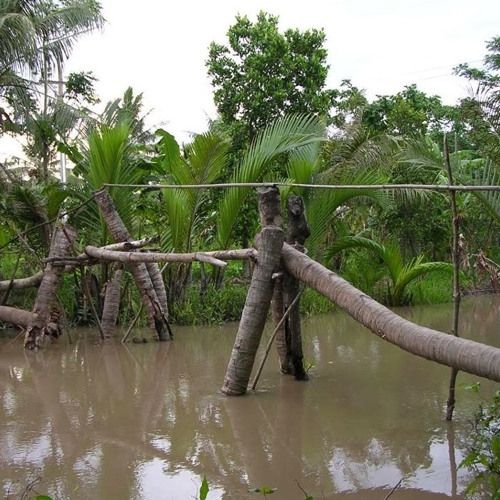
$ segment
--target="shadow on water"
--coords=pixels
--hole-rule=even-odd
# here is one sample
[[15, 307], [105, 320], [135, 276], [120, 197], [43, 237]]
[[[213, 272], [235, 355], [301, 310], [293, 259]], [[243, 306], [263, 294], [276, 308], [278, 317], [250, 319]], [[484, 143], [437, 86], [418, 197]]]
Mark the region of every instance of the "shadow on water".
[[[271, 499], [304, 498], [298, 484], [317, 499], [382, 499], [402, 479], [394, 499], [460, 498], [467, 480], [465, 471], [455, 469], [461, 460], [470, 417], [479, 400], [463, 387], [477, 379], [460, 373], [456, 421], [450, 426], [443, 420], [449, 372], [447, 368], [417, 358], [379, 340], [342, 313], [312, 318], [304, 322], [304, 334], [311, 381], [302, 384], [278, 373], [276, 359], [264, 368], [260, 391], [242, 398], [224, 398], [219, 392], [236, 329], [234, 324], [219, 328], [178, 328], [175, 342], [124, 346], [116, 342], [100, 347], [81, 330], [79, 342], [71, 346], [55, 345], [40, 353], [24, 353], [19, 343], [2, 342], [0, 354], [0, 485], [5, 497], [17, 498], [25, 485], [38, 474], [43, 479], [37, 489], [58, 498], [147, 499], [194, 499], [204, 474], [210, 485], [209, 499], [259, 498], [247, 490], [265, 485], [278, 489]], [[500, 346], [500, 295], [470, 298], [464, 301], [461, 330], [464, 336]], [[451, 324], [451, 304], [402, 309], [398, 312], [412, 320], [447, 332]], [[483, 391], [486, 396], [499, 386], [483, 381]]]

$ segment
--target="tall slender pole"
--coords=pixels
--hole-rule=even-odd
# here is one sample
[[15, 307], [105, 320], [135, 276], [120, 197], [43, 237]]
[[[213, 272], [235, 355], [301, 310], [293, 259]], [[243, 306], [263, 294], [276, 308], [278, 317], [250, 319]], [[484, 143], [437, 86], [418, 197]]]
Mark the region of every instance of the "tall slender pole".
[[[459, 231], [460, 225], [459, 216], [456, 203], [456, 191], [450, 190], [449, 194], [452, 213], [452, 225], [453, 231], [452, 250], [453, 272], [453, 301], [454, 305], [453, 312], [453, 321], [452, 334], [459, 338], [459, 315], [461, 295], [460, 294], [459, 259]], [[451, 421], [452, 419], [456, 401], [455, 392], [456, 381], [458, 373], [458, 369], [452, 368], [450, 377], [449, 392], [447, 403], [446, 420]], [[443, 148], [444, 158], [450, 186], [453, 185], [453, 175], [450, 160], [447, 136], [445, 134]]]

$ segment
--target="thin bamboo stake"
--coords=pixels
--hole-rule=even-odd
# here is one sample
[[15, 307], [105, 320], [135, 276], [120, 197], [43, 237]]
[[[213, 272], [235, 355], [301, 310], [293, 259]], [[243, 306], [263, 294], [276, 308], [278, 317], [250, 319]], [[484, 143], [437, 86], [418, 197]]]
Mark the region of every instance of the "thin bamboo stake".
[[125, 334], [122, 338], [121, 343], [126, 343], [127, 340], [132, 330], [137, 322], [139, 318], [142, 313], [144, 307], [144, 303], [142, 301], [138, 312], [127, 330]]
[[251, 385], [251, 390], [255, 390], [260, 377], [264, 366], [267, 359], [273, 343], [278, 332], [281, 327], [288, 317], [292, 310], [295, 305], [298, 301], [305, 288], [303, 285], [301, 289], [297, 294], [285, 312], [272, 333], [265, 350], [264, 355], [262, 359], [254, 379]]
[[[84, 274], [83, 266], [81, 266], [82, 281], [84, 294], [86, 295], [88, 301], [97, 326], [100, 334], [101, 340], [105, 340], [105, 335], [101, 324], [100, 319], [94, 304], [88, 283], [87, 275]], [[73, 240], [71, 240], [64, 226], [62, 226], [63, 233], [68, 241], [72, 250], [76, 254], [77, 252]]]
[[350, 189], [379, 190], [404, 190], [408, 189], [421, 190], [428, 190], [441, 192], [458, 191], [500, 191], [500, 186], [490, 185], [470, 186], [472, 185], [450, 185], [428, 184], [376, 184], [360, 185], [356, 184], [346, 185], [308, 184], [280, 182], [269, 183], [264, 182], [260, 183], [226, 183], [204, 184], [103, 184], [103, 187], [142, 189], [208, 189], [219, 188], [223, 189], [234, 188], [248, 188], [271, 187], [277, 186], [316, 189], [341, 190]]
[[[449, 192], [452, 215], [452, 225], [453, 233], [452, 250], [453, 272], [453, 297], [454, 301], [453, 314], [453, 321], [452, 334], [459, 338], [459, 316], [461, 296], [460, 291], [460, 286], [459, 267], [460, 263], [459, 254], [459, 235], [460, 223], [456, 200], [456, 194], [453, 190]], [[452, 419], [456, 401], [455, 394], [456, 381], [459, 369], [452, 367], [451, 372], [449, 386], [449, 393], [447, 403], [446, 420], [451, 421]], [[446, 168], [450, 185], [453, 185], [453, 177], [449, 154], [448, 140], [445, 133], [444, 140], [444, 155]]]

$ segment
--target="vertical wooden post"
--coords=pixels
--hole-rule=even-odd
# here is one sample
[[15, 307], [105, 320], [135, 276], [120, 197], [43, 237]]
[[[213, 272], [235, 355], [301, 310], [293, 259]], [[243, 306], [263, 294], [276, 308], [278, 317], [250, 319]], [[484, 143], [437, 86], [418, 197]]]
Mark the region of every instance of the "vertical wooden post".
[[[148, 269], [144, 263], [130, 263], [129, 267], [138, 288], [141, 294], [142, 300], [148, 314], [153, 319], [154, 325], [160, 341], [164, 341], [170, 339], [168, 320], [164, 313], [151, 279]], [[120, 216], [119, 215], [109, 194], [104, 188], [93, 195], [101, 211], [101, 213], [113, 238], [118, 242], [130, 241], [130, 235]]]
[[[28, 349], [37, 349], [43, 346], [44, 339], [48, 336], [58, 337], [59, 333], [59, 328], [58, 323], [53, 321], [52, 314], [52, 309], [57, 300], [56, 295], [59, 282], [64, 270], [64, 266], [48, 263], [45, 267], [43, 277], [38, 290], [33, 310], [32, 320], [28, 326], [26, 331], [24, 345]], [[67, 256], [70, 252], [71, 246], [76, 236], [76, 230], [67, 225], [64, 227], [57, 227], [49, 252], [49, 257], [62, 257]]]
[[[300, 308], [300, 299], [294, 301], [300, 292], [300, 285], [299, 281], [289, 274], [285, 272], [284, 281], [284, 288], [283, 299], [284, 311], [286, 311], [290, 306], [291, 310], [285, 324], [285, 335], [287, 350], [287, 355], [284, 361], [286, 369], [285, 373], [292, 373], [297, 380], [307, 380], [308, 378], [303, 365], [303, 355], [301, 331]], [[288, 244], [293, 245], [300, 251], [304, 251], [304, 246], [305, 241], [310, 234], [310, 230], [305, 215], [305, 209], [302, 197], [290, 195], [287, 202], [288, 216], [288, 222], [286, 240]]]
[[261, 223], [263, 227], [258, 237], [260, 241], [258, 257], [242, 314], [235, 342], [226, 372], [222, 390], [226, 395], [241, 395], [246, 392], [258, 347], [266, 320], [269, 309], [274, 287], [272, 276], [279, 266], [284, 238], [284, 231], [279, 227], [281, 223], [279, 191], [276, 187], [259, 189], [259, 208]]
[[[460, 287], [460, 250], [459, 243], [460, 221], [456, 201], [456, 192], [450, 189], [450, 202], [452, 213], [452, 223], [453, 237], [452, 250], [453, 272], [453, 297], [454, 301], [452, 334], [459, 338], [459, 315], [461, 298]], [[452, 368], [450, 376], [448, 401], [447, 401], [446, 420], [452, 421], [456, 400], [455, 395], [455, 389], [458, 372], [458, 368]], [[454, 181], [451, 167], [447, 137], [445, 133], [444, 139], [443, 152], [450, 186], [452, 186]]]

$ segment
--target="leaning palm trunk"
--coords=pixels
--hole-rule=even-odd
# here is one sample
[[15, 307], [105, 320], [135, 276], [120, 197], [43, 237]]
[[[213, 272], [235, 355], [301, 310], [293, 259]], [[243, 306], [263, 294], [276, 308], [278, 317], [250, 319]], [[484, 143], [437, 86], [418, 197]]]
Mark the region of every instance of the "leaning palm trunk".
[[24, 310], [13, 307], [7, 306], [0, 306], [0, 321], [12, 324], [13, 325], [23, 327], [27, 327], [33, 319], [33, 314], [29, 311]]
[[114, 334], [116, 323], [118, 317], [120, 305], [120, 288], [123, 271], [122, 269], [117, 269], [114, 274], [112, 279], [107, 283], [105, 293], [101, 325], [104, 338], [111, 338]]
[[[55, 322], [52, 310], [56, 302], [56, 294], [60, 279], [64, 271], [64, 266], [58, 266], [49, 262], [45, 268], [43, 277], [39, 287], [33, 310], [33, 317], [26, 331], [24, 346], [28, 349], [37, 349], [43, 346], [44, 339], [48, 336], [58, 337], [60, 331], [57, 319]], [[76, 236], [76, 231], [71, 227], [67, 225], [57, 228], [49, 253], [49, 258], [56, 257], [63, 257], [67, 256], [72, 246]]]
[[[141, 295], [143, 303], [161, 341], [168, 340], [169, 336], [169, 328], [166, 316], [164, 314], [147, 268], [144, 263], [130, 263], [129, 267]], [[109, 230], [113, 237], [118, 242], [128, 241], [131, 239], [128, 231], [117, 211], [109, 194], [105, 189], [96, 192], [94, 196]]]
[[168, 318], [168, 303], [166, 290], [162, 275], [158, 263], [146, 263], [146, 266], [159, 301], [161, 307], [164, 315]]
[[402, 318], [377, 302], [325, 267], [299, 252], [286, 243], [283, 247], [283, 259], [286, 270], [295, 277], [333, 301], [354, 318], [384, 340], [388, 341], [413, 354], [476, 375], [500, 382], [500, 349], [469, 340], [458, 338], [448, 334], [417, 325]]
[[23, 289], [33, 287], [37, 287], [41, 282], [43, 275], [43, 271], [41, 271], [29, 277], [21, 278], [17, 278], [9, 280], [0, 281], [0, 291], [6, 291], [12, 289]]

